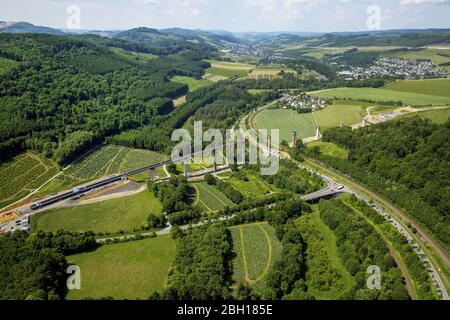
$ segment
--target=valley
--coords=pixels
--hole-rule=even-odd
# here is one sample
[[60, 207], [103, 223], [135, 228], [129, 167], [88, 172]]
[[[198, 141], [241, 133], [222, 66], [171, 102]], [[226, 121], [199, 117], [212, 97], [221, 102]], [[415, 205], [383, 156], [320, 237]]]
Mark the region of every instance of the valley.
[[[449, 151], [450, 85], [448, 31], [314, 34], [310, 35], [268, 33], [252, 34], [197, 30], [137, 28], [103, 34], [51, 32], [36, 26], [11, 24], [0, 37], [0, 300], [255, 300], [448, 300], [450, 290]], [[203, 149], [209, 144], [207, 134], [267, 129], [278, 130], [279, 138], [269, 135], [270, 144], [249, 135], [216, 141], [215, 152], [224, 163], [213, 162], [211, 156], [195, 163], [193, 138], [184, 141], [191, 155], [173, 156], [181, 133], [192, 137], [200, 120], [206, 134], [200, 144]], [[82, 276], [82, 289], [67, 290], [65, 268], [70, 265], [79, 266]], [[369, 270], [377, 270], [382, 281], [375, 289], [368, 286]], [[275, 172], [264, 174], [267, 164], [276, 164]], [[36, 32], [8, 32], [19, 27]], [[255, 148], [259, 151], [256, 163], [251, 161]], [[241, 159], [234, 144], [241, 142]]]

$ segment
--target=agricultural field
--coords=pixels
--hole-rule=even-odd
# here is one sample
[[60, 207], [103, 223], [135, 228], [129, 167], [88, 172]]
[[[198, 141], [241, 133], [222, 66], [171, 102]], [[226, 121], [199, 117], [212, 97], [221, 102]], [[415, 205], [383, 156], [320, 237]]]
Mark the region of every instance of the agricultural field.
[[266, 89], [250, 89], [248, 90], [249, 94], [254, 95], [262, 94], [263, 93], [267, 93], [271, 91], [272, 90]]
[[264, 181], [260, 179], [256, 176], [248, 173], [245, 174], [249, 181], [244, 181], [235, 177], [230, 177], [225, 179], [225, 181], [231, 184], [234, 188], [238, 190], [246, 196], [248, 197], [259, 196], [263, 196], [269, 194], [271, 191], [271, 187]]
[[124, 299], [147, 299], [153, 293], [163, 288], [175, 255], [175, 242], [167, 235], [154, 238], [102, 246], [94, 251], [70, 256], [67, 257], [68, 263], [79, 266], [81, 270], [81, 290], [73, 290], [69, 292], [66, 298], [70, 300], [79, 300], [89, 298], [97, 299], [111, 297], [117, 300]]
[[292, 69], [280, 66], [260, 67], [259, 66], [255, 68], [248, 74], [247, 78], [258, 79], [273, 79], [279, 77], [279, 76], [281, 72], [290, 73], [297, 73]]
[[0, 75], [6, 74], [6, 73], [17, 65], [17, 62], [13, 60], [1, 57], [0, 58]]
[[403, 80], [394, 82], [383, 87], [390, 90], [398, 91], [418, 93], [431, 95], [450, 97], [450, 79], [433, 79], [431, 80]]
[[194, 205], [198, 206], [202, 209], [207, 212], [213, 212], [221, 209], [227, 206], [232, 206], [235, 204], [215, 187], [211, 186], [204, 182], [198, 182], [192, 184], [196, 190], [196, 199]]
[[135, 61], [144, 62], [158, 58], [158, 56], [150, 53], [143, 53], [130, 51], [124, 50], [120, 48], [111, 48], [111, 52], [112, 51], [123, 58], [124, 58], [132, 62], [137, 62]]
[[188, 85], [189, 89], [190, 92], [194, 91], [200, 88], [210, 85], [211, 83], [210, 81], [203, 79], [196, 79], [192, 77], [182, 76], [176, 76], [171, 78], [171, 81], [178, 83], [184, 84]]
[[275, 235], [275, 230], [266, 223], [256, 223], [252, 224], [236, 226], [230, 228], [233, 241], [233, 250], [235, 257], [233, 264], [233, 278], [236, 283], [247, 283], [256, 288], [263, 288], [266, 274], [274, 263], [280, 258], [282, 247], [280, 242]]
[[307, 147], [310, 148], [318, 147], [319, 148], [321, 153], [327, 156], [329, 156], [341, 159], [347, 159], [348, 157], [348, 150], [345, 149], [333, 143], [320, 141], [314, 141], [307, 144]]
[[140, 228], [146, 220], [150, 213], [161, 214], [162, 208], [160, 201], [147, 189], [141, 192], [130, 196], [103, 201], [95, 203], [45, 211], [32, 216], [31, 225], [33, 230], [40, 230], [56, 232], [61, 229], [63, 230], [77, 232], [92, 231], [98, 233], [116, 233], [120, 231], [129, 232], [136, 228]]
[[427, 119], [431, 120], [431, 122], [438, 124], [442, 124], [448, 121], [450, 117], [450, 108], [445, 108], [447, 109], [441, 109], [429, 111], [419, 112], [415, 113], [407, 114], [401, 117], [405, 117], [418, 116], [423, 119]]
[[[142, 167], [147, 166], [160, 161], [167, 160], [167, 156], [162, 154], [147, 150], [133, 149], [111, 145], [105, 145], [93, 151], [72, 165], [64, 173], [53, 180], [39, 192], [36, 196], [41, 196], [55, 193], [63, 190], [86, 182], [95, 179], [115, 174], [127, 172]], [[148, 173], [142, 173], [132, 177], [134, 180], [141, 181], [146, 180], [150, 177]], [[156, 176], [163, 177], [167, 176], [162, 167], [161, 167], [155, 170]]]
[[183, 95], [185, 96], [182, 96], [178, 98], [172, 100], [172, 101], [174, 105], [174, 107], [177, 107], [181, 105], [187, 101], [187, 95]]
[[335, 47], [337, 48], [318, 47], [314, 48], [314, 47], [293, 46], [289, 46], [283, 49], [285, 55], [292, 57], [306, 56], [314, 58], [320, 60], [327, 54], [333, 54], [342, 53], [348, 50], [347, 48], [341, 48]]
[[59, 172], [59, 168], [56, 164], [40, 155], [30, 152], [26, 152], [0, 163], [0, 208], [4, 207], [21, 199], [40, 187]]
[[298, 139], [302, 139], [307, 138], [315, 135], [316, 129], [314, 119], [311, 113], [299, 114], [297, 111], [284, 109], [274, 109], [270, 110], [264, 110], [255, 117], [255, 124], [258, 129], [280, 129], [280, 141], [285, 140], [289, 142], [291, 141], [291, 136], [292, 130], [296, 130]]
[[205, 74], [204, 79], [208, 80], [213, 82], [222, 80], [233, 77], [240, 77], [245, 75], [251, 71], [254, 67], [253, 65], [240, 63], [211, 60], [207, 60], [211, 65], [211, 67], [205, 70]]
[[[401, 52], [387, 53], [382, 55], [385, 57], [400, 58], [410, 60], [430, 60], [438, 65], [441, 64], [450, 62], [450, 50], [446, 49], [429, 49], [425, 48], [420, 50], [413, 50], [405, 52]], [[441, 67], [449, 70], [450, 69], [449, 65], [445, 67]]]
[[308, 269], [306, 277], [306, 282], [308, 286], [308, 292], [314, 295], [316, 299], [325, 300], [336, 300], [343, 296], [356, 284], [354, 279], [347, 270], [339, 256], [338, 249], [336, 243], [336, 237], [334, 233], [321, 219], [316, 205], [313, 211], [310, 215], [300, 217], [295, 221], [304, 238], [308, 246], [307, 253], [307, 263]]
[[349, 126], [355, 124], [360, 123], [367, 114], [366, 112], [366, 108], [360, 105], [340, 103], [335, 103], [321, 110], [313, 113], [321, 129], [324, 129], [339, 126], [342, 122], [344, 126]]
[[310, 92], [310, 94], [314, 96], [333, 99], [332, 98], [344, 99], [343, 98], [358, 100], [368, 100], [385, 102], [388, 101], [401, 101], [405, 104], [414, 106], [437, 105], [445, 105], [450, 104], [450, 98], [448, 97], [417, 93], [398, 91], [380, 88], [348, 88], [344, 87], [342, 88], [329, 89]]

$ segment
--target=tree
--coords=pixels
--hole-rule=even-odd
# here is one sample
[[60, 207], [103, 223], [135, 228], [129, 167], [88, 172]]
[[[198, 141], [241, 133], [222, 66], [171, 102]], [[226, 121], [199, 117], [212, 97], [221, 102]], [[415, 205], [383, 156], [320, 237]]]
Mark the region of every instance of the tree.
[[175, 164], [173, 163], [171, 163], [166, 166], [167, 170], [170, 174], [174, 174], [174, 175], [178, 174], [177, 168]]
[[165, 227], [166, 223], [166, 217], [165, 219], [164, 215], [156, 215], [152, 213], [151, 213], [147, 219], [149, 227], [152, 228], [161, 228]]
[[211, 174], [207, 173], [204, 177], [205, 182], [209, 185], [215, 185], [216, 183], [216, 178]]

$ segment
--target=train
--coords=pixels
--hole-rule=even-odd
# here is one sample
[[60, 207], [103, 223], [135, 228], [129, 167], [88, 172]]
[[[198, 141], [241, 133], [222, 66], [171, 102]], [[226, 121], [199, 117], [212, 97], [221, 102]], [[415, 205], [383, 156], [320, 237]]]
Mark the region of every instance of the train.
[[[67, 192], [33, 203], [29, 208], [34, 211], [61, 201], [65, 200], [82, 195], [85, 193], [100, 187], [120, 181], [131, 176], [163, 166], [175, 162], [179, 162], [171, 159], [157, 163], [125, 173], [104, 179], [96, 182], [92, 184], [80, 187], [75, 188], [71, 191]], [[223, 147], [230, 145], [234, 146], [234, 141], [227, 144], [223, 145]], [[197, 153], [193, 153], [192, 156], [203, 153], [203, 151]], [[181, 157], [178, 161], [182, 161]]]
[[167, 160], [162, 162], [131, 171], [123, 174], [107, 178], [85, 186], [77, 187], [70, 191], [36, 202], [31, 205], [30, 209], [34, 211], [43, 208], [61, 201], [76, 197], [93, 190], [122, 180], [124, 178], [138, 174], [146, 171], [151, 170], [164, 165], [172, 163], [172, 160]]

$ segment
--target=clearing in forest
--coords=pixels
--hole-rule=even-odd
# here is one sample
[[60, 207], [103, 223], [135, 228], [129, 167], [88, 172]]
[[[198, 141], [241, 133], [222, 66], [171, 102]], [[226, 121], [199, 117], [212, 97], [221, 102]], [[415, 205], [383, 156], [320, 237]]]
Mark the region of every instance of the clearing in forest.
[[236, 283], [246, 283], [257, 288], [263, 288], [265, 277], [270, 269], [276, 261], [280, 258], [282, 247], [280, 242], [275, 235], [275, 230], [265, 222], [245, 225], [241, 225], [230, 228], [232, 234], [233, 244], [233, 251], [235, 255], [233, 262], [233, 276]]

